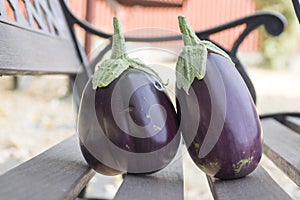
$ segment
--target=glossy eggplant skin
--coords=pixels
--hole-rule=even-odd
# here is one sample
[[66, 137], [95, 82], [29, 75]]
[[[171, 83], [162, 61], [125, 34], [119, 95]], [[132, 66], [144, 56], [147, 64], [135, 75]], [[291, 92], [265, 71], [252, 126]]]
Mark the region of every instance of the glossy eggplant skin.
[[173, 159], [177, 152], [182, 137], [178, 131], [179, 127], [178, 117], [173, 105], [160, 82], [153, 76], [136, 69], [130, 68], [126, 70], [107, 87], [99, 88], [93, 91], [90, 79], [84, 90], [80, 105], [77, 126], [80, 142], [82, 152], [85, 159], [95, 171], [105, 175], [113, 175], [125, 173], [132, 173], [136, 174], [145, 173], [152, 173], [165, 167]]
[[89, 165], [91, 167], [97, 172], [102, 174], [105, 175], [109, 176], [113, 176], [125, 173], [125, 172], [114, 169], [106, 165], [101, 162], [99, 162], [97, 158], [95, 158], [80, 140], [80, 148], [83, 156]]
[[[217, 54], [210, 52], [208, 58], [206, 65], [206, 74], [203, 80], [199, 80], [195, 79], [190, 89], [189, 94], [193, 90], [196, 96], [188, 95], [181, 89], [176, 89], [177, 100], [177, 108], [181, 120], [180, 129], [187, 144], [189, 154], [196, 165], [209, 176], [221, 179], [233, 179], [243, 177], [251, 173], [257, 166], [261, 158], [262, 152], [262, 131], [258, 114], [250, 94], [244, 82], [238, 72], [232, 65], [229, 60]], [[196, 133], [190, 132], [190, 127], [197, 125]], [[195, 113], [198, 109], [199, 113]], [[198, 114], [198, 118], [194, 116]]]

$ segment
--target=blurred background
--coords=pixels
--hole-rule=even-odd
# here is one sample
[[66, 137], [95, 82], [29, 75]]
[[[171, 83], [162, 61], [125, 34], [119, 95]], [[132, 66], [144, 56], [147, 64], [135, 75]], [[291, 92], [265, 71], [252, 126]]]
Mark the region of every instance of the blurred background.
[[[118, 16], [122, 24], [123, 30], [126, 34], [137, 36], [142, 33], [144, 37], [165, 36], [164, 34], [173, 33], [178, 34], [177, 15], [185, 15], [194, 29], [200, 31], [255, 13], [256, 11], [267, 10], [277, 11], [281, 13], [287, 18], [288, 24], [284, 33], [277, 37], [272, 37], [266, 34], [265, 30], [261, 28], [251, 33], [240, 46], [238, 56], [246, 67], [256, 89], [257, 95], [257, 107], [260, 114], [288, 111], [300, 111], [300, 26], [293, 9], [291, 1], [283, 0], [246, 0], [242, 1], [236, 0], [150, 0], [68, 0], [69, 4], [76, 15], [80, 18], [88, 21], [100, 30], [107, 33], [112, 33], [112, 16]], [[28, 76], [15, 78], [2, 76], [0, 80], [0, 174], [21, 162], [30, 158], [74, 133], [75, 127], [75, 114], [73, 110], [72, 93], [67, 76], [44, 76], [34, 77]], [[212, 199], [204, 174], [195, 167], [188, 156], [183, 154], [185, 173], [185, 199]], [[137, 55], [148, 62], [170, 67], [175, 69], [176, 53], [181, 44], [179, 40], [160, 47], [176, 52], [162, 56], [161, 51], [157, 55], [141, 51]], [[295, 199], [300, 199], [300, 189], [294, 184], [264, 156], [262, 163], [278, 183]], [[100, 195], [110, 199], [120, 184], [120, 177], [109, 178], [105, 177], [100, 184], [97, 178], [91, 182], [92, 187], [88, 191], [92, 197]], [[87, 54], [92, 57], [101, 51], [107, 40], [88, 35], [81, 28], [75, 27], [78, 37]], [[237, 36], [244, 28], [239, 27], [214, 35], [211, 39], [225, 47], [230, 47]], [[162, 31], [144, 31], [140, 32], [135, 30], [149, 30], [149, 28]], [[20, 6], [24, 5], [22, 0], [19, 1]], [[134, 45], [133, 49], [139, 47]]]

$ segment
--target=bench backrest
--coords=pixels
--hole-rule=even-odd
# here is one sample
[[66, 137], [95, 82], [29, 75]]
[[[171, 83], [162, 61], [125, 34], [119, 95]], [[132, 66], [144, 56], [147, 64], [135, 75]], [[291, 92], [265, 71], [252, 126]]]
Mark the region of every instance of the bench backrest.
[[68, 24], [66, 20], [62, 9], [58, 0], [37, 0], [33, 1], [25, 0], [24, 4], [20, 4], [18, 0], [0, 0], [0, 43], [0, 56], [1, 60], [0, 65], [0, 74], [39, 74], [60, 73], [73, 74], [78, 73], [81, 61], [75, 46], [74, 45], [74, 40]]

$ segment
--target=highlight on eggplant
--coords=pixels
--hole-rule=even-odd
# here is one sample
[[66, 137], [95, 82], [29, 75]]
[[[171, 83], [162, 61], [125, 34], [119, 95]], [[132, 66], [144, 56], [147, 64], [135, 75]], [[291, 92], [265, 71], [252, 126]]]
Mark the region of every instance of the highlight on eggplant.
[[[189, 154], [196, 166], [210, 176], [222, 179], [232, 179], [244, 177], [252, 172], [257, 167], [262, 155], [262, 129], [257, 111], [246, 85], [229, 57], [224, 51], [208, 41], [200, 40], [196, 35], [184, 16], [179, 16], [178, 21], [184, 44], [183, 50], [179, 56], [176, 66], [177, 83], [176, 84], [177, 109], [180, 120], [180, 130], [186, 143]], [[196, 133], [190, 130], [191, 125], [197, 127]], [[190, 91], [194, 91], [195, 95], [190, 95]], [[199, 116], [194, 112], [199, 111]]]
[[100, 63], [92, 78], [88, 82], [85, 87], [81, 99], [77, 123], [77, 131], [79, 135], [80, 146], [83, 155], [88, 164], [97, 172], [106, 175], [115, 175], [125, 173], [143, 174], [152, 173], [162, 169], [168, 165], [174, 158], [178, 150], [181, 139], [178, 117], [175, 109], [158, 74], [137, 58], [131, 58], [127, 55], [125, 47], [125, 39], [121, 32], [121, 28], [118, 19], [114, 17], [114, 30], [112, 51], [110, 58]]

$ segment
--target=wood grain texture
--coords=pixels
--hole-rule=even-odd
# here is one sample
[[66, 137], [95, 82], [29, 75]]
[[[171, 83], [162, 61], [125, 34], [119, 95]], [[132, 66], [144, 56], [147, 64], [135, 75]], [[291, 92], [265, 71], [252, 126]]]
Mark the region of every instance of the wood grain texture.
[[232, 180], [215, 180], [209, 177], [208, 176], [208, 180], [213, 196], [215, 200], [257, 200], [261, 199], [262, 200], [286, 200], [291, 199], [287, 193], [285, 193], [261, 166], [257, 166], [259, 167], [252, 173], [244, 178]]
[[55, 146], [41, 154], [0, 176], [0, 199], [19, 200], [19, 199], [42, 200], [51, 200], [74, 199], [86, 184], [92, 177], [94, 173], [85, 162], [80, 150], [77, 135], [75, 135], [70, 138]]
[[7, 17], [6, 13], [5, 4], [3, 0], [1, 0], [0, 3], [0, 17], [5, 17], [6, 18]]
[[18, 27], [12, 24], [0, 22], [0, 74], [4, 75], [9, 74], [34, 74], [59, 73], [76, 74], [79, 70], [81, 66], [77, 52], [71, 39], [63, 39], [56, 36], [47, 35], [40, 32]]
[[143, 199], [152, 200], [183, 200], [183, 182], [182, 165], [182, 161], [183, 160], [179, 159], [174, 162], [161, 171], [151, 175], [126, 175], [122, 184], [116, 195], [115, 200]]
[[262, 120], [262, 125], [264, 133], [264, 153], [284, 172], [300, 187], [300, 158], [299, 154], [300, 150], [300, 135], [285, 126], [279, 122], [270, 118]]
[[298, 117], [286, 116], [282, 123], [283, 123], [288, 127], [300, 134], [300, 117]]

